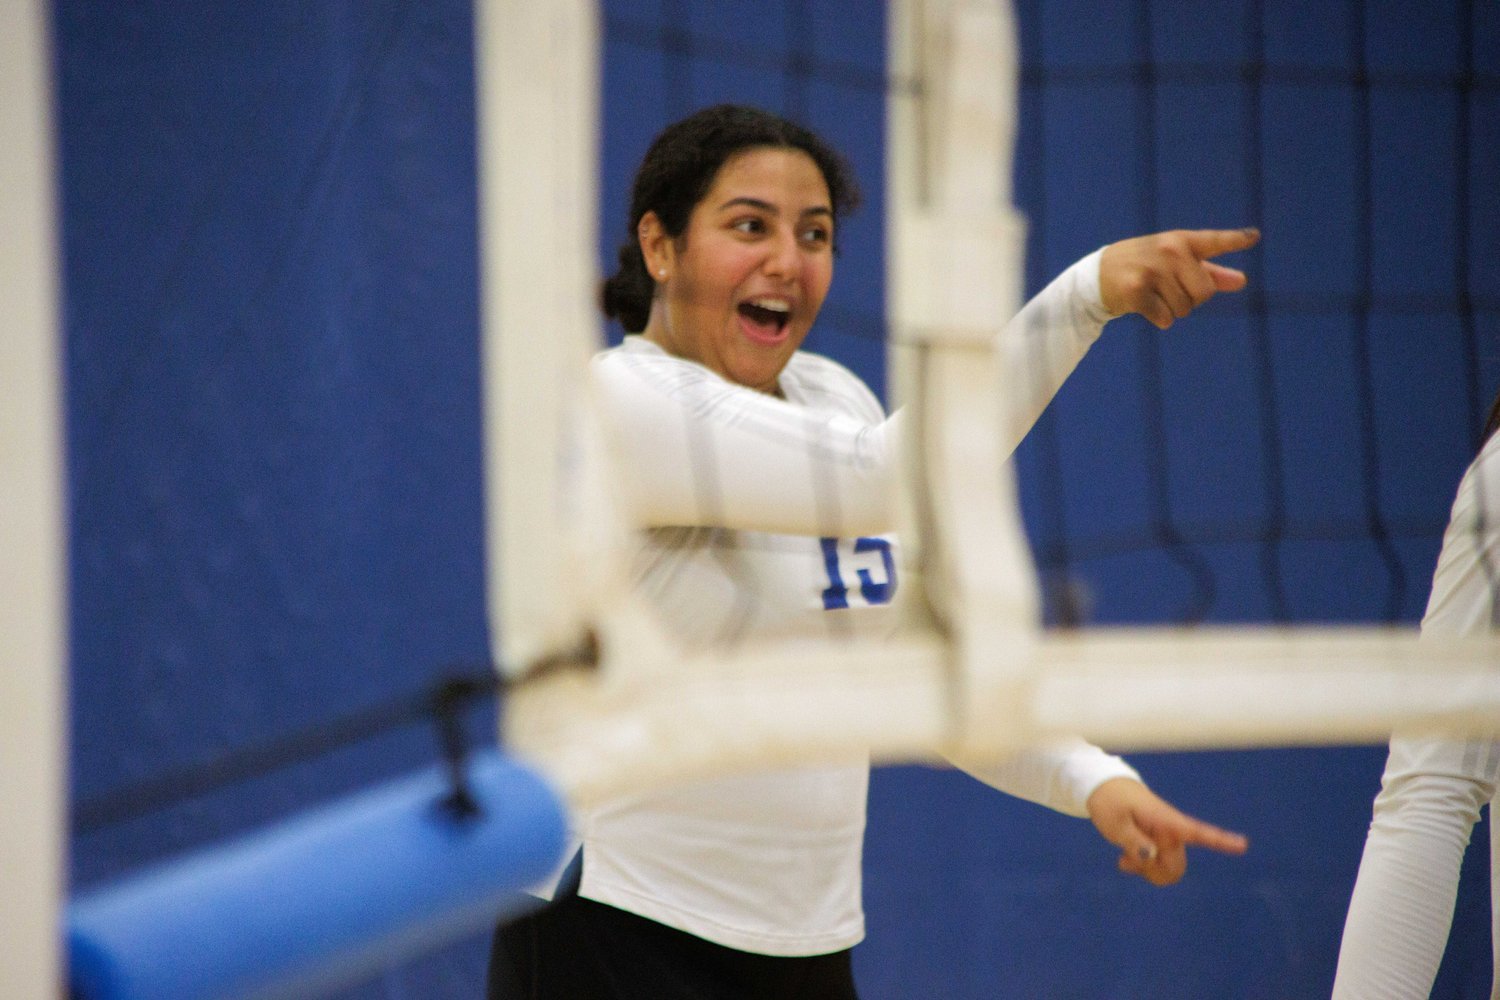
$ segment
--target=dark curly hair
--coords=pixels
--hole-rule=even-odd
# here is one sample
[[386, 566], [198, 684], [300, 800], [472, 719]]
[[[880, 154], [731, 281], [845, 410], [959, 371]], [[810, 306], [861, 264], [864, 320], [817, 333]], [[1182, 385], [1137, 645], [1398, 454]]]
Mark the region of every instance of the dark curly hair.
[[860, 196], [853, 174], [844, 158], [810, 130], [766, 111], [752, 107], [726, 104], [705, 108], [667, 127], [654, 139], [635, 176], [632, 191], [627, 240], [619, 247], [619, 270], [602, 284], [601, 305], [606, 315], [618, 319], [626, 332], [637, 333], [645, 329], [655, 288], [638, 243], [637, 226], [647, 212], [655, 212], [668, 236], [681, 236], [694, 207], [706, 195], [721, 167], [736, 154], [752, 148], [794, 149], [806, 153], [818, 167], [829, 190], [835, 220], [857, 208]]

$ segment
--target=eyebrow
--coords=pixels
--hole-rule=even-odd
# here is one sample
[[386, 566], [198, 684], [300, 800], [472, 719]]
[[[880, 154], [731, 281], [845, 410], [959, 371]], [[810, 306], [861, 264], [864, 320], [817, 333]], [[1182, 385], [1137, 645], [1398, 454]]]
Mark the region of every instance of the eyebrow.
[[[720, 211], [735, 206], [747, 206], [774, 215], [779, 215], [779, 209], [770, 203], [762, 200], [750, 197], [735, 197], [718, 206]], [[832, 209], [823, 205], [806, 209], [800, 214], [804, 217], [814, 215], [833, 217]]]

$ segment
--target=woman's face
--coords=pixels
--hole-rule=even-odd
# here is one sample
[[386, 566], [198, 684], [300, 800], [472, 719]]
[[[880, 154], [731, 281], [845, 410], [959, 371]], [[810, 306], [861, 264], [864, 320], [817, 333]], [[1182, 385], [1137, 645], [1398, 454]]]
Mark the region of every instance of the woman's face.
[[659, 288], [644, 335], [672, 354], [698, 362], [733, 382], [766, 392], [776, 393], [778, 376], [811, 327], [830, 286], [833, 268], [833, 213], [827, 184], [815, 162], [800, 150], [756, 147], [733, 156], [720, 168], [708, 192], [693, 209], [684, 232], [676, 240], [666, 235], [653, 212], [643, 217], [639, 232], [644, 258]]

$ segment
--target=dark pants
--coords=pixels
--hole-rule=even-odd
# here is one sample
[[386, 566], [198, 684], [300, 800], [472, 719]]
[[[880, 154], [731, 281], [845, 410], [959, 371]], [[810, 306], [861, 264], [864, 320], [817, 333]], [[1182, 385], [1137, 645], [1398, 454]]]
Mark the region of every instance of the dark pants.
[[598, 902], [577, 897], [575, 888], [540, 910], [497, 928], [490, 955], [488, 1000], [856, 1000], [849, 950], [811, 957], [773, 957], [735, 950]]

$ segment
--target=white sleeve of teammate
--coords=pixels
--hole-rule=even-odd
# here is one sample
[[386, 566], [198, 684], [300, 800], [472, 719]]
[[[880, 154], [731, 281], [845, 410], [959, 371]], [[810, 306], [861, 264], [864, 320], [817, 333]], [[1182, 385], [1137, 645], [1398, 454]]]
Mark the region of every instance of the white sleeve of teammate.
[[[594, 382], [612, 440], [626, 502], [637, 523], [647, 526], [713, 526], [790, 534], [844, 536], [881, 534], [893, 530], [896, 458], [902, 415], [872, 425], [844, 416], [818, 413], [728, 382], [697, 364], [655, 353], [614, 351], [598, 356], [593, 365]], [[1007, 379], [1003, 390], [1010, 416], [1003, 433], [1006, 453], [1013, 450], [1099, 334], [1107, 317], [1099, 301], [1098, 252], [1070, 267], [1018, 313], [1000, 337]]]
[[1494, 794], [1500, 747], [1492, 743], [1394, 737], [1344, 927], [1333, 996], [1338, 1000], [1371, 997], [1424, 999], [1430, 994], [1449, 936], [1463, 856], [1482, 805]]
[[[1500, 742], [1447, 740], [1399, 735], [1392, 740], [1344, 929], [1333, 996], [1338, 1000], [1369, 997], [1426, 998], [1431, 991], [1449, 935], [1463, 856], [1482, 805], [1494, 798], [1500, 778]], [[1491, 439], [1462, 482], [1444, 541], [1423, 626], [1424, 634], [1473, 635], [1494, 627], [1496, 574], [1500, 572], [1500, 434]]]
[[985, 783], [999, 790], [1069, 815], [1082, 817], [1087, 815], [1086, 803], [1089, 795], [1103, 782], [1119, 776], [1140, 780], [1139, 774], [1122, 759], [1077, 738], [1022, 751], [996, 764], [977, 764], [957, 756], [951, 758], [954, 764]]

